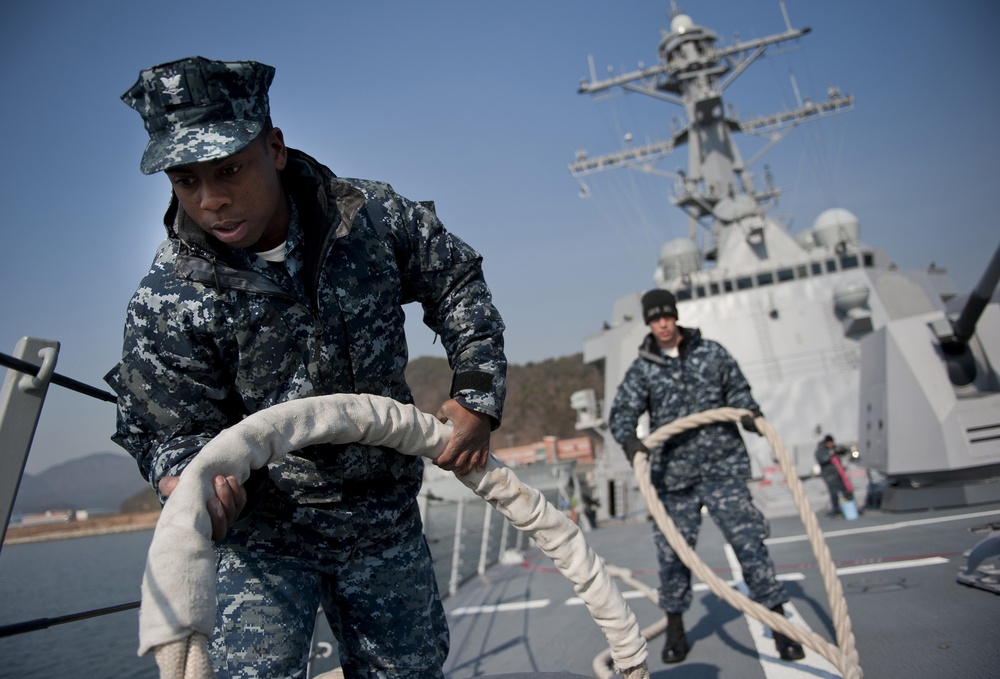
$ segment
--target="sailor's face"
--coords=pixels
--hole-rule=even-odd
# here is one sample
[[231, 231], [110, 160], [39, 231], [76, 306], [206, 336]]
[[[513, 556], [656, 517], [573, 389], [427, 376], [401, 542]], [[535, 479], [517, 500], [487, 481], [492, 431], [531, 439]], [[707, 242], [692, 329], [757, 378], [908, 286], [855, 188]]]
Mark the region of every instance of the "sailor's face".
[[657, 342], [661, 347], [672, 348], [678, 344], [679, 338], [679, 334], [677, 328], [677, 319], [672, 316], [659, 316], [649, 322], [648, 326]]
[[286, 240], [289, 212], [279, 175], [288, 160], [281, 130], [274, 127], [266, 137], [256, 139], [239, 152], [225, 158], [170, 168], [165, 171], [181, 206], [200, 228], [227, 245], [259, 252], [274, 248]]

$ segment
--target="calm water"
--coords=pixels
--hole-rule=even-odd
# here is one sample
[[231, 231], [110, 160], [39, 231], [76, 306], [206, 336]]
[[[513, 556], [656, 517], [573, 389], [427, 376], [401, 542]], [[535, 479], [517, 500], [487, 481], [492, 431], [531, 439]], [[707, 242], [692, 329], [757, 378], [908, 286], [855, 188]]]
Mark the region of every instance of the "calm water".
[[[148, 531], [4, 546], [0, 554], [0, 625], [54, 617], [137, 601], [148, 548], [153, 534]], [[0, 639], [0, 679], [95, 679], [158, 679], [158, 671], [151, 655], [138, 657], [138, 609]], [[491, 512], [491, 533], [488, 540], [487, 561], [495, 562], [501, 547], [501, 517], [485, 503], [474, 498], [464, 507], [462, 525], [463, 542], [460, 559], [461, 581], [475, 573], [479, 564], [485, 511]], [[457, 507], [455, 503], [432, 502], [428, 508], [425, 529], [433, 556], [440, 592], [446, 597], [451, 576]], [[316, 660], [312, 669], [317, 673], [338, 667], [335, 649], [332, 658]], [[323, 620], [317, 627], [317, 641], [334, 642], [329, 628]], [[514, 547], [518, 538], [515, 530], [509, 529], [507, 548]]]
[[[4, 546], [0, 555], [0, 625], [58, 616], [139, 600], [141, 579], [152, 531]], [[0, 677], [13, 679], [72, 678], [158, 678], [158, 672], [152, 656], [138, 657], [138, 609], [0, 639]]]

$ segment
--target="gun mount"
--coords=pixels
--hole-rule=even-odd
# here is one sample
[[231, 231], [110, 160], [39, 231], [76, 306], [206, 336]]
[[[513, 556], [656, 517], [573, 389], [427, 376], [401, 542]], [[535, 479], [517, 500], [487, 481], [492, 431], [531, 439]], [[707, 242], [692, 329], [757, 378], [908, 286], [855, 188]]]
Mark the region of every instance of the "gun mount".
[[977, 376], [982, 373], [983, 367], [969, 343], [974, 336], [977, 323], [990, 301], [1000, 281], [1000, 247], [998, 247], [986, 269], [959, 315], [951, 324], [952, 335], [941, 338], [941, 348], [947, 364], [949, 377], [954, 386], [963, 387], [973, 383]]
[[954, 321], [943, 311], [934, 311], [893, 320], [861, 340], [860, 445], [866, 464], [890, 478], [882, 508], [893, 510], [965, 505], [1000, 500], [1000, 374], [1000, 304], [991, 301], [1000, 279], [1000, 246]]

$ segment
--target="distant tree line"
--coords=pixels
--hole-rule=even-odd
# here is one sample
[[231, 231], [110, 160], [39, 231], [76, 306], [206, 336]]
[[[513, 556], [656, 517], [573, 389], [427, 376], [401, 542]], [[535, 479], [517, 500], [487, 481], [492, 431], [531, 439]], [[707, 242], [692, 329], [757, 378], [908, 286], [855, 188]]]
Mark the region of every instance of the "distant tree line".
[[[502, 426], [493, 434], [492, 445], [494, 449], [534, 443], [546, 436], [570, 438], [582, 435], [575, 428], [576, 414], [570, 405], [570, 396], [576, 391], [589, 388], [601, 395], [603, 384], [599, 370], [595, 366], [582, 363], [582, 353], [523, 365], [509, 365], [508, 370], [508, 390]], [[412, 389], [416, 406], [432, 415], [447, 398], [453, 376], [446, 359], [435, 357], [421, 357], [411, 361], [406, 370], [407, 380]], [[159, 507], [158, 499], [150, 487], [123, 501], [120, 512], [140, 512], [154, 510]]]
[[[570, 397], [576, 390], [594, 389], [600, 397], [604, 386], [600, 372], [593, 364], [584, 364], [582, 354], [574, 355], [508, 367], [507, 396], [502, 426], [494, 432], [492, 444], [495, 449], [532, 443], [548, 435], [567, 438], [582, 435], [575, 430], [576, 414], [570, 404]], [[432, 414], [448, 397], [452, 374], [445, 358], [421, 357], [410, 362], [406, 371], [407, 380], [411, 387], [417, 407]]]

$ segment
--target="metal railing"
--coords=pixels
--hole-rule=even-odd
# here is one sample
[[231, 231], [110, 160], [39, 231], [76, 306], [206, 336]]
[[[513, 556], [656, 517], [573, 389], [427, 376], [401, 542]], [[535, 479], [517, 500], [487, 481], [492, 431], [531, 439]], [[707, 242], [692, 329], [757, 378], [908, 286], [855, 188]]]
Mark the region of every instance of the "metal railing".
[[[25, 336], [16, 344], [14, 356], [0, 353], [0, 365], [9, 369], [0, 392], [0, 520], [0, 550], [6, 536], [15, 500], [49, 384], [54, 384], [99, 400], [115, 403], [117, 399], [113, 394], [59, 374], [55, 370], [59, 349], [59, 342]], [[127, 603], [50, 618], [41, 618], [0, 626], [0, 638], [45, 629], [54, 626], [139, 608], [140, 601]]]
[[439, 589], [443, 596], [455, 594], [460, 586], [474, 576], [484, 574], [489, 567], [499, 562], [504, 555], [511, 551], [520, 552], [525, 548], [526, 537], [520, 532], [512, 529], [509, 523], [489, 504], [475, 496], [453, 500], [441, 500], [422, 495], [420, 499], [425, 534], [431, 553]]

